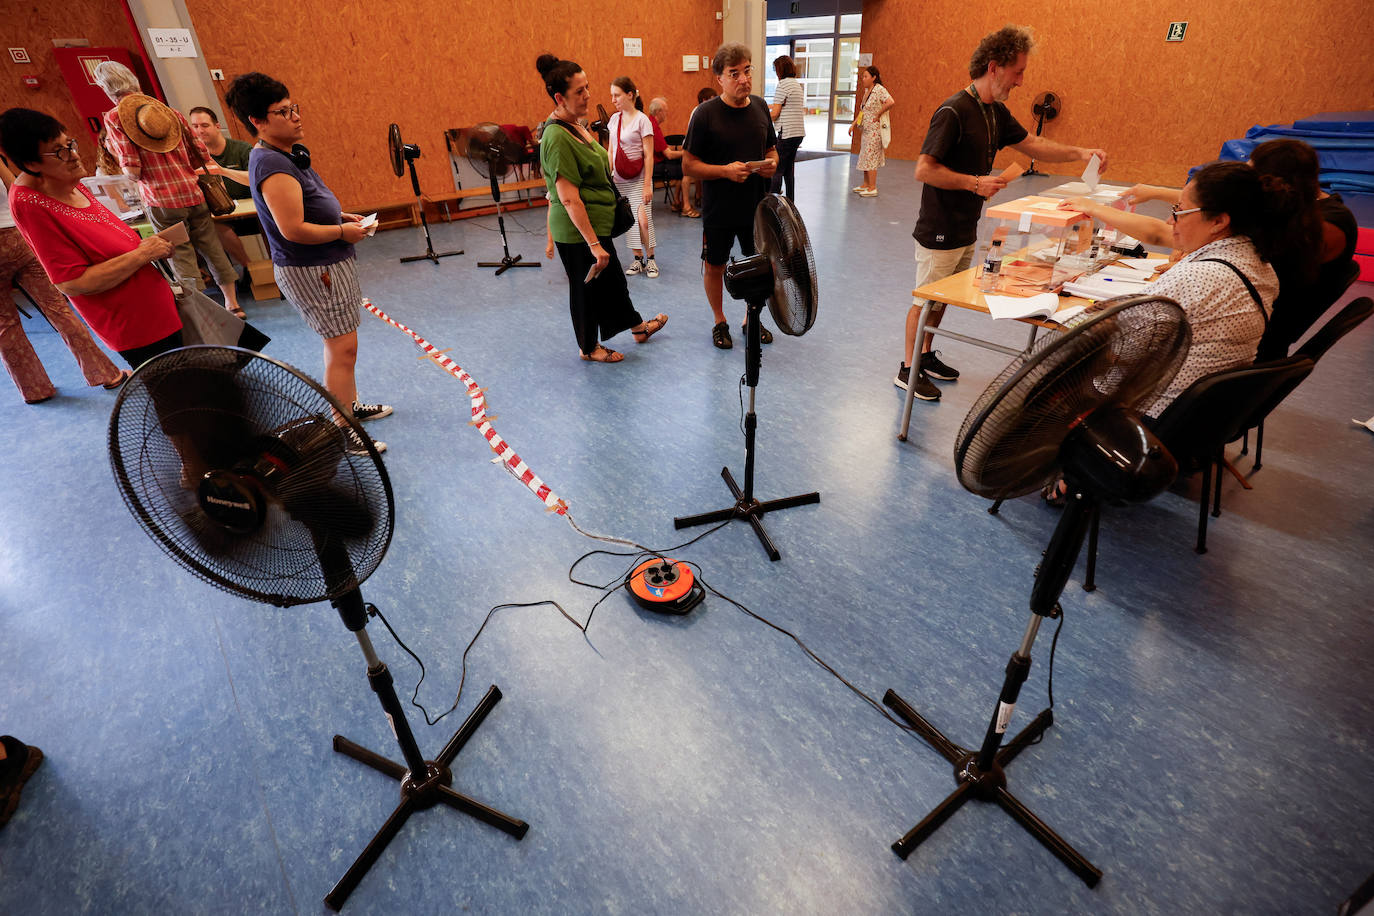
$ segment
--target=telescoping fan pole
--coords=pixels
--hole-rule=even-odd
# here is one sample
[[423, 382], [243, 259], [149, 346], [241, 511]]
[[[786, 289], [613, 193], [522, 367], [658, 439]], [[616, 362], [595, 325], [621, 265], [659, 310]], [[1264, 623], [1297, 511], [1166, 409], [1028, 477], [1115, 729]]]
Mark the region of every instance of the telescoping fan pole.
[[[439, 258], [461, 255], [465, 252], [461, 249], [436, 253], [432, 244], [432, 240], [425, 213], [423, 199], [414, 163], [414, 157], [406, 154], [406, 161], [409, 167], [410, 176], [426, 244], [426, 252], [420, 255], [400, 257], [400, 262], [405, 263], [428, 260], [437, 265]], [[418, 156], [418, 150], [415, 155]]]
[[[748, 388], [748, 408], [745, 418], [745, 485], [742, 491], [727, 467], [722, 468], [721, 475], [736, 501], [733, 506], [699, 515], [674, 518], [675, 529], [679, 529], [737, 518], [749, 521], [770, 559], [775, 562], [782, 556], [762, 523], [762, 516], [769, 512], [820, 502], [820, 493], [813, 492], [761, 502], [754, 497], [755, 440], [757, 424], [755, 409], [755, 393], [759, 379], [762, 351], [761, 328], [761, 314], [765, 299], [763, 295], [751, 295], [747, 298], [748, 312], [746, 335], [746, 384]], [[769, 268], [766, 259], [733, 263], [727, 269], [727, 284], [749, 283], [750, 277], [729, 276], [738, 268], [747, 271]], [[769, 269], [766, 282], [771, 285], [772, 275]]]
[[354, 633], [367, 661], [368, 680], [388, 717], [405, 761], [404, 766], [336, 734], [332, 742], [335, 750], [401, 782], [401, 801], [355, 861], [324, 899], [331, 910], [338, 911], [412, 813], [441, 803], [472, 816], [521, 840], [530, 825], [453, 790], [451, 764], [503, 695], [494, 684], [433, 762], [425, 760], [411, 731], [387, 666], [379, 659], [365, 630], [367, 614], [360, 592], [355, 589], [333, 602], [348, 629]]
[[[489, 166], [491, 189], [497, 211], [499, 232], [502, 240], [503, 250], [503, 258], [498, 262], [479, 262], [478, 267], [496, 267], [495, 275], [499, 276], [505, 271], [513, 267], [538, 268], [542, 266], [538, 261], [522, 262], [522, 255], [510, 255], [501, 202], [501, 196], [495, 164]], [[497, 150], [490, 162], [495, 163], [500, 154]]]
[[981, 747], [973, 752], [954, 743], [891, 689], [886, 692], [883, 702], [909, 723], [917, 733], [953, 765], [957, 788], [917, 825], [891, 845], [895, 853], [904, 860], [927, 839], [971, 797], [995, 802], [1083, 880], [1090, 887], [1095, 887], [1103, 873], [1033, 813], [1008, 790], [1004, 768], [1026, 748], [1035, 743], [1053, 722], [1051, 709], [1045, 709], [1005, 746], [1001, 742], [1031, 667], [1031, 649], [1043, 619], [1060, 617], [1058, 600], [1076, 562], [1096, 501], [1074, 487], [1038, 573], [1031, 600], [1032, 614], [1021, 643], [1008, 662], [1003, 684]]

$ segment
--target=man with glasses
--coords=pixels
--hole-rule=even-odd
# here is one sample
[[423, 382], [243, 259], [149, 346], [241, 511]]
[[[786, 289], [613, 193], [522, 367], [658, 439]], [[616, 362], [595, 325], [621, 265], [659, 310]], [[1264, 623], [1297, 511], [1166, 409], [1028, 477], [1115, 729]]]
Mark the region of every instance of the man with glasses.
[[[751, 51], [740, 43], [726, 43], [719, 48], [713, 57], [712, 70], [722, 94], [697, 106], [691, 117], [684, 144], [683, 174], [703, 181], [703, 232], [704, 288], [715, 322], [712, 333], [713, 345], [724, 350], [733, 347], [729, 327], [723, 309], [723, 272], [736, 239], [743, 256], [754, 255], [753, 224], [756, 207], [767, 194], [778, 162], [777, 138], [766, 101], [752, 94]], [[770, 343], [773, 337], [767, 328], [760, 328], [763, 343]]]
[[[915, 178], [923, 183], [920, 213], [914, 230], [917, 288], [969, 268], [977, 241], [977, 229], [984, 201], [1006, 187], [1006, 181], [991, 173], [998, 150], [1009, 146], [1037, 160], [1051, 162], [1086, 160], [1097, 154], [1104, 168], [1108, 157], [1103, 150], [1069, 146], [1028, 134], [1003, 104], [1022, 82], [1033, 42], [1029, 29], [1008, 25], [982, 38], [969, 63], [970, 84], [942, 103], [933, 116], [915, 167]], [[910, 368], [921, 306], [913, 303], [906, 318], [904, 358], [893, 384], [904, 390], [913, 385], [916, 398], [937, 401], [941, 392], [929, 379], [955, 381], [960, 373], [942, 362], [931, 348], [933, 335], [928, 332], [921, 344], [920, 362], [913, 380]], [[944, 304], [932, 303], [926, 330], [940, 325]]]

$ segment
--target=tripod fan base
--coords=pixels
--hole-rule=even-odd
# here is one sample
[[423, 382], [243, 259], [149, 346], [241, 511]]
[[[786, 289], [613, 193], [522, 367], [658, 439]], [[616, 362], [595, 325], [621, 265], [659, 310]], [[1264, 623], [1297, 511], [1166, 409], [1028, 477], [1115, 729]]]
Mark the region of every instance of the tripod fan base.
[[955, 744], [892, 690], [888, 690], [882, 701], [909, 723], [918, 734], [953, 765], [957, 788], [919, 823], [892, 845], [893, 851], [904, 860], [925, 840], [929, 837], [971, 797], [996, 802], [1048, 849], [1090, 888], [1096, 886], [1103, 874], [1006, 789], [1005, 767], [1024, 749], [1037, 741], [1053, 721], [1052, 711], [1045, 709], [1013, 739], [998, 750], [993, 765], [982, 772], [977, 765], [978, 754]]
[[778, 561], [781, 555], [762, 523], [761, 517], [769, 511], [777, 511], [797, 506], [820, 503], [820, 493], [814, 492], [761, 502], [745, 495], [730, 473], [729, 468], [725, 466], [720, 474], [736, 500], [735, 506], [693, 516], [679, 517], [674, 519], [675, 530], [738, 518], [749, 521], [771, 561]]
[[503, 695], [493, 684], [481, 701], [434, 761], [426, 761], [426, 776], [418, 782], [406, 767], [338, 735], [332, 741], [335, 750], [399, 781], [401, 801], [349, 869], [324, 899], [328, 907], [337, 912], [414, 811], [427, 809], [441, 803], [478, 819], [521, 840], [528, 830], [528, 824], [481, 803], [452, 789], [452, 774], [450, 765]]
[[522, 255], [517, 255], [503, 257], [501, 261], [493, 262], [479, 262], [477, 266], [485, 268], [490, 267], [498, 268], [494, 275], [499, 276], [505, 271], [513, 267], [530, 268], [541, 268], [542, 264], [538, 261], [526, 262], [522, 261]]
[[423, 260], [428, 260], [437, 265], [439, 259], [441, 258], [465, 254], [463, 250], [459, 250], [435, 253], [432, 249], [423, 254], [414, 256], [401, 257], [399, 262], [408, 263]]

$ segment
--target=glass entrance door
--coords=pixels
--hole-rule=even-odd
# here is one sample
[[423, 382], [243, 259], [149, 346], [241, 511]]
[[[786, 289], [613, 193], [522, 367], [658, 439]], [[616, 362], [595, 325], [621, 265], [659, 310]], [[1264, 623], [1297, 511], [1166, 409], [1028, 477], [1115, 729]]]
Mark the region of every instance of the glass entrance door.
[[859, 37], [838, 38], [835, 49], [834, 80], [830, 93], [831, 98], [830, 115], [827, 132], [830, 149], [847, 151], [852, 147], [848, 129], [856, 114], [855, 107], [857, 87], [857, 64], [859, 49]]

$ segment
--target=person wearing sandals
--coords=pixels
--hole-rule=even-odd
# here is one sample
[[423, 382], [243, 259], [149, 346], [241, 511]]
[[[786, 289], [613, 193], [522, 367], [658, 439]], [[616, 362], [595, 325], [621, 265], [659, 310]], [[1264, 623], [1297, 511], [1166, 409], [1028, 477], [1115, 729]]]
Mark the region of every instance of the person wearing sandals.
[[617, 193], [612, 181], [608, 154], [580, 122], [587, 112], [590, 96], [586, 74], [578, 64], [546, 53], [539, 56], [535, 65], [556, 108], [540, 139], [540, 161], [549, 197], [547, 257], [552, 258], [556, 250], [568, 276], [570, 317], [582, 360], [607, 363], [622, 361], [624, 355], [600, 343], [630, 329], [637, 343], [645, 343], [667, 323], [668, 315], [660, 313], [646, 322], [634, 308], [610, 233], [614, 223]]
[[225, 308], [241, 319], [246, 317], [236, 298], [237, 274], [220, 241], [216, 227], [195, 175], [200, 163], [213, 161], [203, 143], [194, 137], [184, 116], [156, 99], [143, 94], [137, 78], [127, 66], [109, 59], [96, 65], [91, 75], [115, 106], [103, 115], [108, 147], [125, 175], [137, 182], [150, 223], [159, 231], [184, 221], [190, 240], [177, 245], [172, 268], [181, 283], [198, 290], [202, 285], [196, 252], [204, 257], [224, 298]]
[[[356, 386], [357, 334], [363, 297], [358, 280], [354, 245], [367, 236], [360, 215], [342, 212], [338, 199], [311, 167], [309, 152], [300, 142], [305, 135], [299, 105], [292, 102], [287, 86], [265, 74], [253, 72], [236, 77], [226, 91], [226, 103], [258, 142], [250, 152], [249, 186], [272, 258], [275, 282], [312, 330], [323, 339], [324, 387], [360, 422], [390, 416], [392, 406], [361, 402]], [[352, 451], [367, 451], [349, 427], [345, 427]], [[386, 443], [374, 440], [378, 452], [386, 451]]]
[[[161, 236], [143, 238], [97, 201], [80, 180], [85, 173], [76, 141], [68, 136], [63, 125], [46, 113], [15, 107], [0, 115], [0, 152], [23, 173], [16, 178], [8, 198], [14, 223], [58, 291], [67, 297], [96, 335], [134, 369], [159, 353], [182, 347], [181, 324], [170, 285], [151, 262], [173, 256], [174, 246]], [[117, 387], [127, 375], [120, 373], [117, 378], [106, 377], [106, 387]]]
[[56, 390], [24, 331], [13, 295], [13, 287], [21, 286], [60, 336], [76, 360], [88, 385], [113, 389], [119, 387], [127, 377], [97, 345], [60, 291], [54, 287], [33, 251], [17, 228], [9, 210], [7, 190], [14, 182], [15, 176], [0, 161], [0, 179], [5, 187], [0, 190], [0, 357], [25, 402], [35, 404], [48, 400], [56, 394]]
[[635, 215], [635, 223], [625, 237], [635, 261], [624, 271], [627, 276], [643, 275], [649, 278], [658, 278], [659, 271], [654, 258], [655, 240], [652, 211], [653, 181], [652, 162], [657, 135], [651, 118], [638, 108], [639, 94], [632, 80], [625, 75], [612, 80], [610, 92], [615, 112], [609, 120], [610, 149], [609, 156], [613, 165], [616, 188], [630, 203]]
[[[684, 173], [702, 181], [704, 200], [703, 236], [704, 288], [714, 319], [712, 343], [721, 350], [733, 347], [723, 308], [723, 282], [726, 262], [737, 239], [743, 256], [755, 255], [753, 231], [756, 208], [767, 194], [778, 163], [777, 139], [766, 101], [752, 94], [752, 65], [750, 48], [740, 43], [727, 43], [719, 47], [712, 60], [712, 71], [721, 88], [722, 94], [699, 105], [692, 114], [684, 144]], [[767, 327], [760, 327], [762, 343], [771, 343], [773, 337]]]
[[857, 166], [864, 176], [862, 185], [853, 188], [854, 192], [864, 197], [877, 197], [877, 170], [885, 165], [884, 148], [881, 135], [881, 120], [896, 102], [882, 83], [878, 68], [871, 66], [858, 68], [858, 81], [865, 94], [860, 117], [849, 128], [849, 134], [852, 138], [856, 125], [861, 129], [861, 143]]

